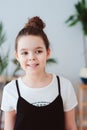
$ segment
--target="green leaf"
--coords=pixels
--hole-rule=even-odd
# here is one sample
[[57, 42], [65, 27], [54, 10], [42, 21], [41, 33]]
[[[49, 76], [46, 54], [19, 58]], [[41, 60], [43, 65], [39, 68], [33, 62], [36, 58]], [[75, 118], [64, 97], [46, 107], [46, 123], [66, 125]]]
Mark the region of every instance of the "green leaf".
[[51, 64], [49, 63], [53, 64], [51, 63], [57, 63], [56, 59], [52, 58], [50, 58], [47, 60], [47, 64]]
[[82, 23], [84, 35], [87, 35], [87, 24], [85, 22], [83, 25]]
[[78, 14], [80, 14], [82, 11], [81, 3], [79, 1], [76, 5], [75, 3], [75, 7]]
[[80, 20], [76, 19], [72, 21], [69, 25], [69, 26], [73, 26], [77, 24], [79, 21]]
[[3, 73], [6, 68], [8, 64], [8, 55], [7, 55], [3, 57], [0, 57], [0, 75]]
[[17, 71], [21, 70], [21, 67], [19, 62], [15, 59], [12, 60], [12, 61], [14, 65], [15, 63], [16, 67], [14, 71], [13, 70], [13, 75], [16, 75]]
[[6, 39], [6, 35], [3, 30], [3, 24], [4, 23], [0, 22], [0, 54], [3, 54], [1, 55], [0, 56], [0, 75], [2, 75], [7, 68], [8, 64], [8, 62], [9, 50], [5, 55], [3, 52], [2, 44], [4, 43]]
[[82, 0], [82, 4], [85, 9], [86, 7], [86, 1], [84, 0]]
[[0, 74], [1, 76], [6, 68], [7, 70], [8, 63], [9, 51], [8, 51], [6, 55], [2, 56], [0, 56]]
[[15, 65], [18, 64], [18, 61], [15, 59], [12, 60], [12, 61]]
[[82, 1], [78, 1], [77, 4], [74, 5], [74, 6], [76, 10], [75, 14], [71, 15], [66, 21], [67, 24], [68, 22], [68, 26], [73, 26], [77, 24], [79, 21], [81, 23], [84, 34], [87, 35], [87, 9], [86, 0], [80, 0]]
[[72, 15], [70, 16], [69, 17], [65, 22], [66, 23], [70, 22], [70, 21], [74, 20], [74, 17], [76, 16]]
[[0, 24], [0, 46], [5, 42], [6, 38], [6, 36], [4, 32], [3, 31], [3, 25], [1, 21]]

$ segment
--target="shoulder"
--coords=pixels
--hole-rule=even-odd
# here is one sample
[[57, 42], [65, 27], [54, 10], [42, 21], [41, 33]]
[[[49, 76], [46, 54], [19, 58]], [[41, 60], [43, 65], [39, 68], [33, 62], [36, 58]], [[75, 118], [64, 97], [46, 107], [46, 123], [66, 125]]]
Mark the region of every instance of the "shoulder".
[[[71, 81], [67, 78], [63, 76], [59, 75], [58, 75], [60, 83], [60, 86], [64, 88], [68, 88], [66, 89], [73, 87]], [[56, 74], [56, 76], [57, 76], [57, 75]]]
[[7, 90], [13, 86], [15, 85], [15, 80], [13, 80], [11, 81], [5, 85], [4, 89]]
[[60, 82], [60, 86], [63, 87], [64, 90], [64, 88], [67, 89], [73, 88], [73, 86], [70, 80], [62, 76], [59, 76]]
[[[58, 81], [57, 77], [59, 77], [60, 84], [61, 94], [61, 95], [65, 95], [71, 91], [74, 90], [73, 86], [70, 80], [60, 75], [53, 74], [53, 85], [56, 86], [58, 86]], [[54, 87], [54, 88], [55, 88], [56, 87]], [[58, 88], [59, 87], [57, 87], [57, 88]]]
[[17, 92], [15, 80], [13, 80], [11, 81], [4, 86], [3, 91], [2, 98], [1, 109], [5, 111], [10, 111], [15, 109], [16, 111], [16, 106], [18, 98], [18, 93]]
[[[59, 75], [60, 80], [61, 94], [63, 100], [64, 110], [64, 111], [68, 111], [72, 109], [76, 106], [77, 106], [78, 103], [75, 91], [73, 86], [70, 80], [64, 77], [60, 76]], [[69, 98], [72, 97], [74, 98]]]
[[75, 93], [74, 87], [73, 86], [70, 80], [62, 76], [59, 76], [60, 82], [61, 92], [62, 96], [66, 96], [72, 94], [70, 93]]
[[71, 81], [68, 79], [62, 76], [59, 76], [61, 84], [64, 85], [65, 84], [66, 85], [71, 84]]
[[12, 93], [16, 92], [16, 80], [13, 80], [11, 81], [5, 85], [3, 91], [6, 93]]

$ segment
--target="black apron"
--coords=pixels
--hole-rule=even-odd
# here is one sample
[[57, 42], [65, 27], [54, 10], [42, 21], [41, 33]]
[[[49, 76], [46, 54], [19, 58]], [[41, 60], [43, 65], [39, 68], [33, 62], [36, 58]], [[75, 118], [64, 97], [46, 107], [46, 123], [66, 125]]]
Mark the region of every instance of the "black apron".
[[65, 130], [65, 123], [64, 118], [65, 120], [64, 116], [63, 103], [61, 96], [60, 85], [60, 81], [58, 76], [57, 75], [58, 84], [58, 88], [59, 94], [54, 101], [49, 104], [45, 106], [40, 106], [42, 107], [35, 106], [26, 101], [23, 97], [21, 97], [19, 88], [17, 79], [16, 82], [16, 83], [19, 99], [18, 97], [17, 107], [16, 122], [15, 120], [14, 130]]

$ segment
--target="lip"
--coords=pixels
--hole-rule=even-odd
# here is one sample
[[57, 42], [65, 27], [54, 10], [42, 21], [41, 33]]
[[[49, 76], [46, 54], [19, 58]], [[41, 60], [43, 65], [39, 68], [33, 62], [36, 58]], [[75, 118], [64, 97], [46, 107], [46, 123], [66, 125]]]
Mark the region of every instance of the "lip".
[[28, 64], [26, 65], [32, 68], [34, 68], [38, 66], [40, 64], [36, 63], [34, 64]]

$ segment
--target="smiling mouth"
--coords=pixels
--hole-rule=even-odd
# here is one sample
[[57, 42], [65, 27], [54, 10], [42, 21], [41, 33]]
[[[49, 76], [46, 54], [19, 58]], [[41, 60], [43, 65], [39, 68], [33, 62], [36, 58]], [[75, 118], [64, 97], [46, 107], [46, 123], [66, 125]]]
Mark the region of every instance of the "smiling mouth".
[[28, 67], [34, 68], [38, 66], [40, 64], [27, 64]]

